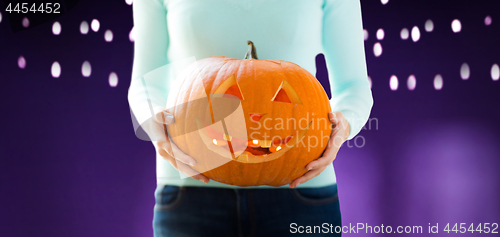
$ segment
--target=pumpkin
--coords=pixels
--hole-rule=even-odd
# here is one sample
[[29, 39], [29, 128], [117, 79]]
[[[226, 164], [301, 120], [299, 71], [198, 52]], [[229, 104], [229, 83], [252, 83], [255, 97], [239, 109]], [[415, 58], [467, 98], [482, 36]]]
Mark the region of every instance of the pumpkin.
[[167, 110], [175, 116], [175, 123], [167, 126], [168, 133], [172, 141], [184, 152], [195, 159], [198, 163], [192, 168], [215, 181], [238, 186], [257, 186], [261, 185], [280, 186], [287, 184], [306, 173], [305, 166], [310, 162], [320, 157], [327, 145], [332, 128], [327, 116], [331, 109], [327, 95], [319, 81], [308, 71], [291, 62], [276, 60], [259, 60], [252, 42], [248, 41], [249, 49], [244, 59], [237, 59], [220, 56], [203, 59], [198, 61], [183, 72], [179, 78], [182, 82], [177, 89], [173, 89], [168, 99], [168, 104], [175, 106]]

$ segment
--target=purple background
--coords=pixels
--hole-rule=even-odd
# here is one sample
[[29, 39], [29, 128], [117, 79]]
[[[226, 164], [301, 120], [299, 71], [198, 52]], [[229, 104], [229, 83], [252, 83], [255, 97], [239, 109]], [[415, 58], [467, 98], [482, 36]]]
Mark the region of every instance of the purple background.
[[[376, 0], [362, 0], [364, 28], [369, 32], [366, 48], [368, 71], [373, 83], [374, 108], [370, 117], [378, 119], [378, 129], [373, 125], [359, 134], [358, 145], [365, 143], [363, 147], [342, 148], [335, 163], [344, 225], [364, 223], [374, 226], [422, 225], [426, 234], [428, 223], [440, 225], [440, 237], [446, 223], [500, 223], [500, 123], [500, 81], [491, 80], [490, 69], [494, 63], [500, 64], [500, 5], [499, 1], [390, 0], [387, 6]], [[0, 235], [12, 237], [25, 236], [123, 236], [152, 236], [152, 222], [155, 182], [155, 159], [152, 143], [139, 140], [134, 136], [127, 100], [133, 57], [133, 45], [128, 38], [132, 25], [132, 8], [123, 1], [107, 1], [84, 0], [68, 13], [56, 19], [63, 27], [59, 37], [52, 34], [52, 21], [20, 32], [12, 33], [4, 7], [0, 9], [3, 18], [0, 24], [1, 131], [0, 154]], [[416, 25], [421, 29], [420, 41], [402, 40], [399, 35], [403, 27], [410, 29]], [[78, 31], [82, 20], [89, 22], [95, 18], [101, 22], [99, 31], [83, 35]], [[469, 64], [472, 73], [468, 81], [460, 78], [460, 65], [465, 62]], [[54, 61], [61, 63], [62, 73], [58, 79], [51, 76], [50, 67]], [[92, 64], [92, 74], [88, 78], [82, 76], [81, 65], [86, 59]], [[444, 79], [443, 90], [434, 90], [433, 77], [440, 73]], [[113, 88], [108, 85], [108, 75], [113, 70], [119, 77], [118, 87]], [[450, 28], [452, 19], [460, 19], [463, 31], [454, 34]], [[416, 90], [410, 91], [406, 86], [406, 80], [412, 73], [417, 79]], [[392, 92], [388, 82], [391, 75], [399, 77], [399, 88]], [[373, 55], [373, 44], [382, 43], [383, 53], [379, 58]], [[424, 24], [427, 19], [434, 20], [434, 31], [425, 33]], [[112, 29], [114, 37], [112, 42], [104, 42], [105, 29]], [[21, 54], [27, 60], [26, 68], [20, 70], [16, 61]], [[385, 30], [385, 39], [377, 40], [374, 34], [379, 27]], [[483, 20], [489, 14], [494, 22], [487, 27]], [[478, 236], [469, 232], [458, 236]], [[355, 236], [366, 234], [345, 234]]]

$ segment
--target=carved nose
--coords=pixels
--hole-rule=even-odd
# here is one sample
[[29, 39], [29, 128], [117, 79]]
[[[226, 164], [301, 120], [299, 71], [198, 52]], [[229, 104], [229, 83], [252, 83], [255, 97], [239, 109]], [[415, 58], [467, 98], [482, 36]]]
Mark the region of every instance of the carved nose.
[[261, 120], [260, 119], [266, 114], [262, 114], [254, 113], [253, 114], [249, 114], [250, 118], [251, 121], [257, 123]]

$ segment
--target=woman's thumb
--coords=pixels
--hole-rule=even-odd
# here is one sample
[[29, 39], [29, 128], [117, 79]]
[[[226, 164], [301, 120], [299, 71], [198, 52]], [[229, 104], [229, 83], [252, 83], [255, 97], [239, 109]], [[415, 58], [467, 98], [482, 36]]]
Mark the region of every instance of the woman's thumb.
[[155, 117], [156, 121], [162, 124], [168, 125], [174, 123], [175, 121], [174, 116], [170, 113], [166, 111], [162, 111], [158, 113], [156, 113]]

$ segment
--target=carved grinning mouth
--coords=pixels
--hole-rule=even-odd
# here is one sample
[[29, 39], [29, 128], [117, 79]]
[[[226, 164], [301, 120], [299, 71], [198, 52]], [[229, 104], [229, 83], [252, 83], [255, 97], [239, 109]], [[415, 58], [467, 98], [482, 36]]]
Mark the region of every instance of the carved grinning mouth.
[[[247, 140], [236, 138], [231, 137], [233, 136], [226, 136], [221, 132], [209, 126], [206, 130], [208, 136], [212, 141], [214, 145], [225, 148], [226, 150], [231, 151], [231, 149], [236, 150], [235, 147], [242, 147], [242, 145], [246, 145], [246, 149], [244, 149], [244, 153], [255, 155], [268, 155], [278, 151], [284, 148], [287, 144], [293, 137], [293, 134], [283, 139], [265, 140]], [[238, 151], [234, 151], [235, 154]], [[241, 151], [241, 149], [238, 150]]]
[[280, 157], [302, 140], [312, 123], [312, 121], [302, 130], [297, 131], [295, 135], [291, 135], [281, 139], [267, 140], [250, 140], [233, 137], [224, 134], [210, 125], [211, 126], [203, 126], [197, 118], [198, 131], [200, 136], [207, 147], [209, 149], [224, 157], [244, 163], [256, 163], [273, 160]]

